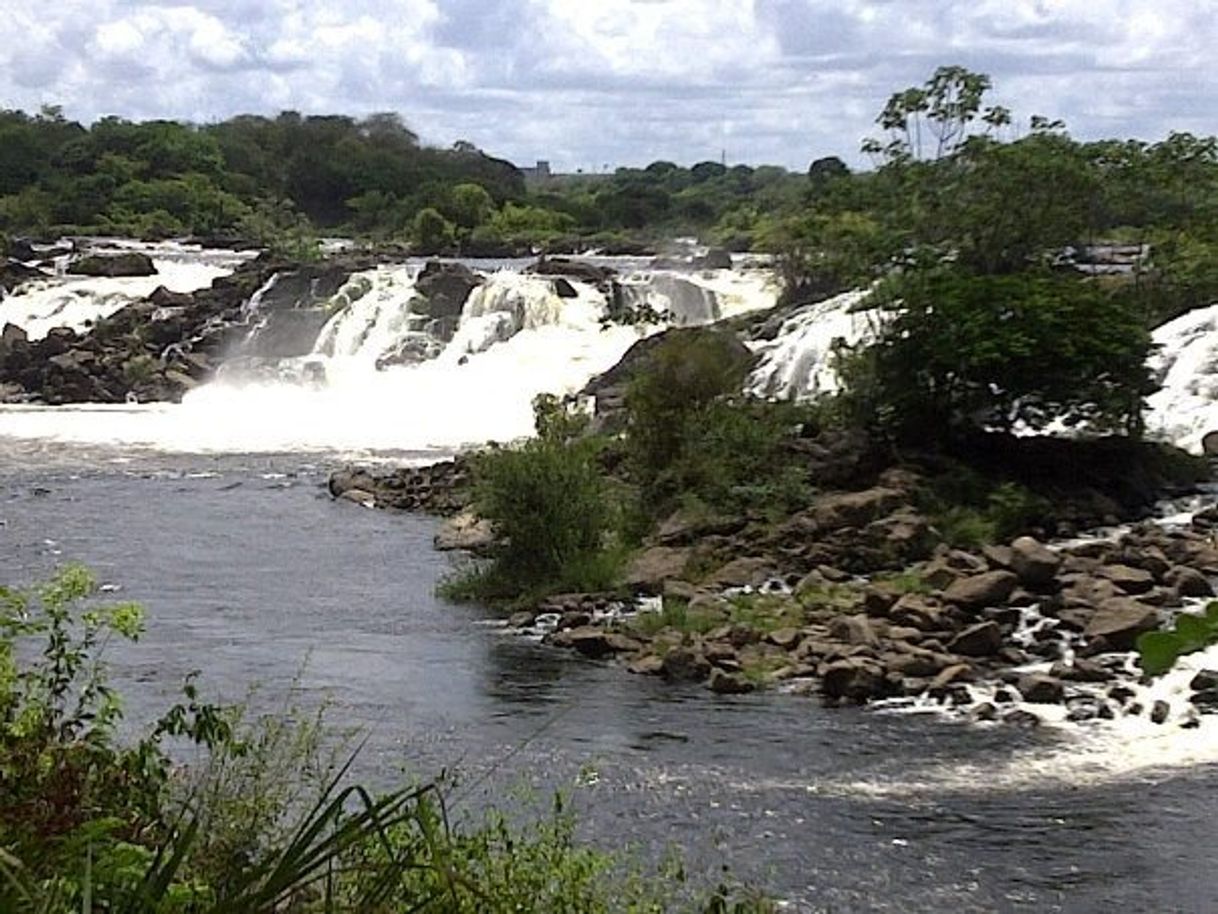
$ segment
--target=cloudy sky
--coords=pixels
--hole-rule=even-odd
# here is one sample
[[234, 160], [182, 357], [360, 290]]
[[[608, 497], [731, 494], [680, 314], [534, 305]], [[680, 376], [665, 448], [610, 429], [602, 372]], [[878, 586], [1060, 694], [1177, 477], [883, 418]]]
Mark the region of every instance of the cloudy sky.
[[105, 114], [209, 121], [244, 112], [366, 113], [397, 110], [426, 141], [447, 145], [461, 138], [523, 164], [545, 157], [565, 171], [671, 159], [686, 164], [727, 154], [729, 160], [804, 168], [813, 157], [834, 154], [859, 163], [858, 145], [890, 92], [923, 81], [938, 64], [959, 63], [994, 76], [995, 98], [1025, 120], [1032, 113], [1064, 118], [1077, 136], [1161, 136], [1171, 129], [1218, 133], [1218, 70], [1210, 60], [1218, 41], [1218, 0], [196, 0], [188, 3], [110, 0], [4, 0], [4, 40], [0, 42], [0, 107], [34, 110], [41, 104], [62, 104], [70, 116], [88, 121]]

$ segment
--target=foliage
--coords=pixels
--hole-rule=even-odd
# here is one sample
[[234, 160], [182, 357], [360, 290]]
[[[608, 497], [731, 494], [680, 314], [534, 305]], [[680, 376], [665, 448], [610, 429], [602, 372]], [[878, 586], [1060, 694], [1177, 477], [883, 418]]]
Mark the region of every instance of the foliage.
[[449, 597], [494, 599], [566, 589], [597, 590], [611, 587], [620, 559], [609, 540], [616, 521], [607, 484], [598, 465], [599, 441], [577, 437], [582, 420], [564, 414], [563, 407], [551, 398], [542, 397], [535, 404], [539, 436], [517, 445], [491, 448], [473, 456], [474, 505], [478, 514], [492, 523], [497, 534], [491, 565], [450, 583], [445, 592]]
[[1145, 364], [1152, 342], [1136, 308], [1087, 281], [1039, 272], [981, 276], [946, 263], [908, 271], [889, 286], [886, 301], [889, 315], [870, 351], [869, 395], [873, 396], [877, 422], [904, 438], [921, 440], [950, 436], [968, 427], [1010, 430], [1017, 425], [1039, 430], [1058, 420], [1068, 426], [1086, 423], [1092, 430], [1139, 430], [1143, 398], [1154, 390]]
[[1172, 630], [1143, 633], [1139, 638], [1136, 645], [1139, 656], [1139, 665], [1148, 676], [1159, 676], [1171, 670], [1181, 656], [1203, 650], [1218, 642], [1218, 602], [1211, 602], [1202, 615], [1182, 613], [1177, 616]]
[[[109, 635], [135, 639], [141, 630], [143, 613], [135, 605], [86, 606], [96, 587], [89, 572], [74, 565], [30, 591], [0, 589], [0, 910], [14, 914], [120, 911], [135, 914], [262, 914], [285, 911], [553, 912], [665, 911], [694, 897], [679, 869], [647, 874], [628, 861], [575, 841], [573, 820], [559, 801], [550, 815], [519, 825], [493, 811], [463, 827], [451, 824], [445, 793], [433, 783], [375, 795], [346, 781], [350, 766], [328, 749], [319, 716], [298, 725], [294, 708], [257, 720], [200, 703], [193, 683], [146, 737], [129, 749], [118, 745], [119, 697], [109, 688], [98, 653]], [[740, 890], [723, 888], [688, 906], [688, 910], [758, 912], [773, 910], [768, 903]], [[172, 769], [159, 744], [168, 738], [194, 742], [202, 755], [197, 769]]]

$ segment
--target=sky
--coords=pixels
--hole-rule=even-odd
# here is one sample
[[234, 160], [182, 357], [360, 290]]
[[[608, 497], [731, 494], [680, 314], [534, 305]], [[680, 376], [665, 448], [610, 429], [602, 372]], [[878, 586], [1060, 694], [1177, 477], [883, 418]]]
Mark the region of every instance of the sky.
[[1218, 0], [627, 0], [197, 0], [185, 3], [124, 0], [4, 0], [0, 52], [0, 107], [34, 111], [44, 104], [61, 104], [67, 116], [89, 122], [103, 115], [212, 122], [239, 113], [398, 113], [427, 142], [445, 146], [462, 139], [523, 165], [546, 158], [560, 171], [592, 171], [665, 159], [688, 165], [707, 159], [804, 169], [813, 158], [834, 154], [858, 166], [860, 139], [876, 133], [874, 118], [892, 92], [924, 81], [939, 64], [960, 64], [993, 77], [992, 101], [1008, 106], [1024, 125], [1033, 113], [1063, 119], [1075, 136], [1161, 138], [1171, 130], [1218, 133], [1218, 69], [1210, 60], [1218, 41]]

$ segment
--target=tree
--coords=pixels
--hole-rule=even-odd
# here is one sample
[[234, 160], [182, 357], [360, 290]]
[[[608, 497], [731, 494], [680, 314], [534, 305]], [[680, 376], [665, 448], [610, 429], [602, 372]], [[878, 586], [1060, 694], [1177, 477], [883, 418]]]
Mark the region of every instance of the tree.
[[451, 248], [455, 242], [455, 227], [436, 209], [430, 207], [420, 210], [416, 215], [413, 226], [412, 241], [423, 252], [439, 252]]
[[956, 265], [939, 263], [912, 270], [893, 280], [881, 299], [888, 316], [869, 352], [873, 372], [876, 419], [899, 436], [921, 441], [950, 438], [970, 429], [1046, 429], [1052, 422], [1133, 433], [1140, 431], [1143, 399], [1155, 390], [1146, 363], [1152, 343], [1137, 306], [1111, 295], [1090, 280], [1037, 271], [1005, 275], [980, 275]]

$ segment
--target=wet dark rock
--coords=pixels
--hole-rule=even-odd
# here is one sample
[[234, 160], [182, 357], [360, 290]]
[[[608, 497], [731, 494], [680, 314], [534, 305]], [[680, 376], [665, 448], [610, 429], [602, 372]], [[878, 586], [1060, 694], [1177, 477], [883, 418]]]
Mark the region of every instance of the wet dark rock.
[[730, 673], [718, 668], [711, 670], [708, 685], [711, 691], [717, 694], [728, 695], [737, 695], [750, 693], [756, 690], [756, 685], [745, 677], [737, 673]]
[[1021, 676], [1015, 685], [1025, 701], [1036, 704], [1054, 704], [1061, 703], [1065, 697], [1065, 688], [1061, 681], [1051, 676], [1033, 673]]
[[822, 695], [831, 700], [843, 699], [859, 703], [886, 696], [888, 688], [883, 669], [874, 661], [866, 658], [853, 657], [827, 664], [820, 670]]
[[422, 313], [435, 318], [458, 318], [472, 290], [483, 284], [484, 278], [462, 263], [431, 260], [425, 266], [415, 281], [415, 289], [424, 299]]
[[1133, 649], [1137, 638], [1142, 633], [1155, 630], [1158, 626], [1160, 619], [1158, 611], [1132, 599], [1119, 597], [1104, 601], [1089, 621], [1085, 630], [1086, 636], [1091, 639], [1102, 638], [1112, 650], [1128, 651]]
[[1002, 719], [1002, 723], [1022, 729], [1034, 729], [1040, 726], [1042, 722], [1041, 718], [1033, 713], [1022, 709], [1018, 709], [1005, 715]]
[[1210, 670], [1206, 669], [1201, 671], [1194, 676], [1189, 685], [1190, 690], [1197, 692], [1212, 690], [1218, 690], [1218, 671]]
[[1211, 713], [1218, 712], [1218, 688], [1211, 688], [1195, 692], [1189, 699], [1192, 704], [1203, 711], [1203, 713]]
[[1113, 680], [1115, 675], [1098, 663], [1084, 658], [1076, 658], [1072, 664], [1059, 663], [1054, 665], [1050, 672], [1051, 676], [1067, 682], [1084, 683], [1105, 683]]
[[1003, 571], [993, 571], [957, 580], [944, 592], [943, 597], [946, 602], [977, 609], [1004, 603], [1014, 590], [1018, 580], [1014, 573]]
[[1003, 645], [1003, 635], [1001, 627], [993, 621], [976, 624], [963, 630], [951, 640], [947, 646], [949, 651], [967, 657], [982, 657], [991, 656], [999, 652]]
[[692, 647], [678, 646], [669, 651], [663, 658], [661, 673], [665, 679], [674, 682], [702, 682], [711, 674], [712, 666], [702, 652]]
[[551, 639], [552, 644], [559, 647], [572, 648], [585, 656], [595, 659], [601, 659], [615, 654], [636, 652], [642, 649], [640, 642], [626, 636], [596, 627], [586, 625], [581, 627], [568, 629], [557, 633]]
[[1176, 566], [1165, 575], [1164, 582], [1176, 592], [1181, 598], [1204, 598], [1213, 597], [1215, 593], [1212, 585], [1205, 575], [1195, 569], [1184, 566]]
[[1160, 700], [1155, 702], [1152, 708], [1150, 718], [1153, 724], [1160, 725], [1166, 722], [1170, 715], [1171, 710], [1169, 702]]
[[114, 254], [90, 254], [72, 261], [67, 268], [68, 274], [98, 277], [139, 277], [155, 275], [157, 270], [151, 258], [146, 254], [139, 252], [125, 252]]
[[999, 709], [992, 703], [987, 702], [979, 705], [972, 710], [972, 717], [975, 721], [982, 722], [996, 722], [999, 718]]

